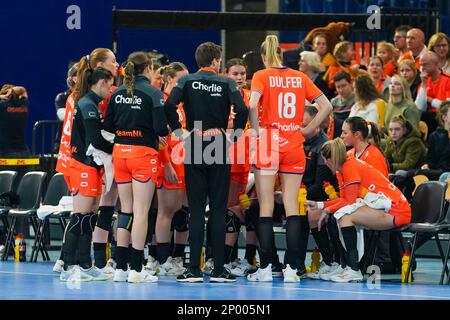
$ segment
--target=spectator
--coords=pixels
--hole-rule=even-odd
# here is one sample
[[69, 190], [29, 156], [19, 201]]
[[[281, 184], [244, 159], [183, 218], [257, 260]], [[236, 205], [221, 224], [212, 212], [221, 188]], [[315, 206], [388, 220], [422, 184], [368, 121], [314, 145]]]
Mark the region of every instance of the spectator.
[[402, 77], [397, 75], [392, 78], [390, 85], [390, 94], [389, 101], [386, 107], [385, 118], [385, 125], [387, 129], [390, 123], [393, 118], [399, 115], [402, 115], [404, 119], [408, 121], [413, 127], [418, 130], [421, 113], [417, 108], [411, 97], [410, 90], [409, 90], [407, 81]]
[[397, 66], [395, 56], [395, 47], [391, 44], [387, 42], [383, 41], [378, 44], [377, 51], [377, 56], [381, 58], [383, 65], [383, 70], [384, 76], [388, 76], [391, 77], [395, 74], [397, 73]]
[[389, 95], [389, 91], [390, 77], [384, 75], [382, 58], [378, 56], [372, 56], [369, 61], [368, 70], [369, 75], [378, 91], [383, 95], [386, 100], [388, 99]]
[[319, 54], [321, 62], [325, 69], [325, 73], [328, 68], [336, 63], [336, 60], [330, 51], [330, 46], [329, 48], [326, 34], [322, 33], [319, 33], [314, 36], [312, 43], [312, 47], [313, 51]]
[[409, 123], [406, 119], [400, 115], [392, 118], [388, 128], [389, 134], [384, 152], [389, 168], [389, 172], [397, 174], [397, 170], [403, 170], [418, 169], [425, 159], [426, 151], [426, 147], [421, 137], [420, 132]]
[[1, 130], [0, 139], [0, 157], [25, 157], [30, 155], [29, 149], [25, 141], [25, 134], [29, 110], [29, 104], [28, 95], [26, 89], [23, 87], [5, 84], [0, 91], [0, 126]]
[[329, 100], [333, 96], [331, 91], [328, 87], [326, 82], [322, 78], [323, 74], [321, 72], [321, 67], [320, 56], [316, 52], [304, 51], [300, 53], [299, 70], [306, 74], [313, 82], [325, 95]]
[[407, 32], [411, 29], [411, 27], [406, 25], [402, 25], [398, 27], [395, 30], [394, 38], [393, 39], [395, 48], [398, 50], [398, 53], [400, 57], [404, 55], [404, 54], [408, 52], [406, 41]]
[[449, 48], [450, 44], [450, 38], [444, 33], [436, 33], [430, 38], [428, 46], [429, 50], [434, 52], [438, 55], [439, 61], [439, 66], [445, 73], [450, 73], [450, 52]]
[[430, 133], [434, 131], [438, 125], [435, 116], [439, 109], [443, 101], [450, 99], [450, 75], [443, 73], [441, 69], [439, 69], [439, 59], [436, 53], [428, 51], [422, 55], [421, 62], [422, 66], [420, 75], [422, 82], [419, 88], [417, 97], [415, 101], [418, 108], [423, 112], [422, 116], [422, 120], [426, 122], [428, 126], [428, 132]]
[[420, 59], [427, 50], [425, 46], [425, 35], [422, 30], [417, 28], [413, 28], [408, 31], [406, 38], [407, 47], [409, 51], [401, 56], [399, 62], [407, 59], [415, 61], [416, 67], [418, 69], [420, 69], [420, 63], [421, 65]]
[[335, 47], [333, 54], [337, 60], [336, 64], [330, 67], [328, 78], [328, 85], [331, 90], [335, 88], [334, 80], [333, 79], [335, 74], [339, 71], [344, 71], [350, 74], [352, 80], [362, 73], [364, 73], [363, 66], [356, 64], [352, 65], [352, 61], [355, 57], [355, 52], [354, 48], [353, 43], [347, 41], [343, 41], [338, 43]]
[[400, 75], [401, 76], [406, 79], [407, 83], [408, 83], [411, 94], [412, 99], [415, 100], [417, 96], [417, 94], [418, 88], [421, 82], [420, 77], [420, 76], [417, 71], [414, 61], [410, 60], [404, 60], [400, 63], [399, 67]]
[[355, 83], [355, 101], [356, 101], [351, 110], [349, 117], [353, 117], [358, 116], [366, 120], [372, 121], [377, 124], [381, 127], [384, 127], [384, 120], [385, 108], [386, 104], [381, 94], [378, 92], [371, 79], [368, 75], [361, 75], [356, 78]]
[[338, 71], [335, 75], [333, 79], [338, 96], [334, 97], [331, 101], [333, 108], [333, 114], [335, 119], [343, 121], [348, 118], [352, 107], [355, 103], [355, 96], [353, 91], [353, 87], [350, 75], [346, 72], [342, 71]]

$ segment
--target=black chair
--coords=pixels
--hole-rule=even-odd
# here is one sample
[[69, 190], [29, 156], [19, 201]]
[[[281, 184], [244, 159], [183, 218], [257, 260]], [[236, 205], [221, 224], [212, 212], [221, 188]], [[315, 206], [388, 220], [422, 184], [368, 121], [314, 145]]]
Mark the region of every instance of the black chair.
[[[0, 171], [0, 194], [2, 194], [8, 192], [13, 191], [13, 189], [14, 183], [17, 177], [17, 172], [15, 171]], [[9, 211], [10, 207], [8, 207], [0, 206], [0, 215], [4, 228], [5, 231], [8, 230], [9, 225], [7, 217], [7, 212]]]
[[445, 262], [445, 258], [439, 237], [439, 232], [447, 228], [445, 205], [445, 195], [448, 183], [435, 181], [428, 181], [419, 185], [414, 194], [411, 205], [412, 211], [412, 216], [410, 224], [400, 229], [401, 232], [408, 232], [414, 234], [413, 244], [411, 249], [410, 258], [406, 275], [406, 279], [408, 279], [412, 268], [412, 261], [414, 260], [418, 237], [422, 234], [428, 234], [432, 238], [434, 237], [442, 260], [444, 264], [440, 284], [443, 284], [443, 276], [444, 272], [448, 274], [448, 269], [444, 262]]
[[[41, 251], [44, 261], [47, 260], [48, 255], [44, 240], [44, 236], [46, 227], [50, 218], [54, 218], [58, 219], [64, 233], [65, 223], [64, 219], [70, 216], [70, 211], [58, 211], [48, 215], [43, 219], [37, 218], [37, 228], [30, 258], [30, 262], [36, 262], [38, 257], [38, 252]], [[51, 177], [42, 205], [57, 206], [63, 196], [69, 195], [69, 191], [63, 175], [62, 173], [57, 173]]]
[[[18, 217], [27, 218], [31, 224], [35, 233], [37, 230], [36, 211], [41, 202], [47, 173], [43, 172], [35, 171], [33, 172], [29, 172], [24, 175], [21, 180], [18, 187], [17, 192], [20, 198], [18, 207], [13, 209], [8, 209], [7, 215], [11, 220], [8, 227], [6, 244], [13, 243], [17, 219]], [[7, 260], [10, 248], [10, 246], [6, 246], [6, 249], [3, 254], [2, 261]]]

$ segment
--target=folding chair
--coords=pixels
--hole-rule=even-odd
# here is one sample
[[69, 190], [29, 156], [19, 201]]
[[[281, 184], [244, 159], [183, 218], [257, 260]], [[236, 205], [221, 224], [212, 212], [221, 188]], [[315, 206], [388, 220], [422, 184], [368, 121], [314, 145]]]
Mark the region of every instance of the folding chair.
[[[13, 187], [16, 179], [17, 177], [17, 172], [15, 171], [0, 171], [0, 194], [2, 194], [8, 192], [13, 191]], [[9, 211], [10, 207], [8, 207], [0, 206], [0, 214], [1, 220], [3, 224], [5, 232], [8, 230], [9, 225], [7, 217], [7, 212]], [[6, 242], [5, 245], [9, 245]]]
[[[21, 180], [18, 187], [17, 192], [20, 198], [18, 207], [7, 211], [7, 216], [11, 218], [11, 221], [8, 227], [6, 243], [13, 243], [14, 239], [15, 229], [18, 217], [27, 218], [30, 222], [35, 233], [37, 230], [36, 211], [40, 204], [47, 174], [44, 172], [35, 171], [33, 172], [29, 172], [24, 175]], [[6, 246], [6, 249], [3, 254], [2, 261], [7, 260], [10, 248], [10, 246]], [[48, 254], [47, 257], [49, 259]]]

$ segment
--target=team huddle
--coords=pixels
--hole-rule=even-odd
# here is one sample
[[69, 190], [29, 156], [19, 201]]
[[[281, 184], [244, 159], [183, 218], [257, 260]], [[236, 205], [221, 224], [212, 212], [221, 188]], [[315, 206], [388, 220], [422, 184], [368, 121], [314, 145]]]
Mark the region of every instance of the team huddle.
[[[220, 73], [222, 48], [210, 42], [203, 43], [196, 49], [195, 58], [200, 70], [190, 74], [184, 64], [175, 61], [163, 67], [146, 52], [133, 52], [120, 68], [111, 50], [100, 48], [83, 57], [76, 65], [76, 81], [72, 94], [67, 98], [57, 168], [64, 176], [73, 197], [73, 212], [64, 234], [61, 256], [55, 267], [62, 281], [112, 280], [118, 282], [156, 282], [159, 276], [176, 276], [177, 282], [204, 282], [204, 274], [210, 275], [210, 282], [235, 282], [237, 276], [244, 276], [250, 281], [272, 281], [274, 276], [282, 276], [284, 282], [298, 282], [306, 275], [305, 262], [306, 246], [310, 228], [323, 257], [321, 270], [307, 275], [311, 278], [340, 282], [361, 281], [356, 227], [361, 226], [374, 230], [389, 230], [409, 223], [411, 218], [410, 205], [402, 193], [387, 177], [387, 171], [371, 161], [379, 150], [371, 145], [359, 155], [354, 149], [347, 151], [345, 132], [361, 132], [363, 138], [376, 131], [375, 125], [357, 116], [348, 118], [342, 123], [342, 138], [329, 139], [321, 128], [329, 122], [333, 107], [326, 96], [305, 73], [283, 66], [281, 50], [276, 36], [267, 36], [260, 49], [265, 68], [254, 73], [249, 86], [244, 62], [237, 58], [226, 61], [224, 73]], [[283, 264], [279, 260], [274, 239], [274, 219], [281, 211], [286, 221], [286, 250]], [[317, 198], [308, 190], [307, 201], [299, 201], [301, 190], [319, 175], [326, 177], [337, 192], [332, 195], [320, 187]], [[238, 259], [237, 240], [242, 226], [246, 228], [245, 258]], [[189, 244], [189, 263], [185, 265], [185, 248]], [[110, 260], [108, 243], [114, 244]], [[90, 256], [93, 244], [94, 265]], [[148, 246], [147, 259], [143, 251]], [[259, 265], [255, 264], [258, 251]]]

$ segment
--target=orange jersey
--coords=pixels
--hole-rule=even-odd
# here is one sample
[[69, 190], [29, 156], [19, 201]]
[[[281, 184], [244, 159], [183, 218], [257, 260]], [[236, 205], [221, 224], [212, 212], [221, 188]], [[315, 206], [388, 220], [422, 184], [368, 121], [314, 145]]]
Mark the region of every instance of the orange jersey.
[[[249, 149], [250, 142], [250, 138], [247, 134], [242, 134], [235, 143], [231, 145], [229, 150], [230, 154], [231, 164], [231, 173], [242, 173], [243, 175], [248, 174], [250, 170]], [[250, 90], [242, 89], [241, 92], [245, 105], [249, 107], [250, 94]], [[245, 130], [251, 127], [248, 121]]]
[[[411, 214], [410, 208], [406, 199], [399, 189], [377, 170], [366, 163], [354, 158], [350, 158], [343, 165], [341, 171], [336, 173], [339, 184], [340, 192], [339, 190], [340, 197], [336, 199], [325, 202], [325, 207], [327, 207], [330, 213], [334, 213], [344, 206], [354, 204], [358, 198], [363, 198], [367, 192], [381, 194], [392, 201], [390, 213], [396, 216], [403, 216], [402, 218]], [[400, 219], [404, 221], [405, 219]]]
[[[312, 102], [317, 98], [323, 94], [305, 74], [299, 71], [283, 67], [278, 68], [269, 68], [258, 71], [253, 75], [251, 90], [258, 92], [262, 95], [260, 100], [259, 115], [259, 127], [268, 129], [267, 134], [272, 136], [279, 145], [279, 151], [283, 152], [291, 150], [295, 148], [300, 148], [304, 140], [301, 130], [305, 105], [305, 100]], [[273, 129], [278, 130], [278, 135], [276, 135]]]
[[71, 144], [70, 146], [72, 127], [72, 123], [75, 106], [75, 100], [74, 102], [75, 94], [73, 91], [67, 99], [66, 104], [65, 111], [65, 115], [63, 123], [62, 131], [59, 150], [57, 163], [56, 166], [56, 171], [64, 174], [68, 174], [67, 168], [71, 159]]
[[[385, 158], [381, 151], [377, 147], [373, 145], [369, 144], [366, 148], [358, 158], [358, 159], [368, 163], [370, 165], [382, 173], [385, 177], [389, 177], [389, 172], [387, 163]], [[355, 149], [353, 148], [347, 152], [347, 159], [355, 158]]]
[[[443, 72], [442, 73], [437, 80], [433, 82], [432, 78], [428, 77], [426, 84], [426, 94], [428, 98], [437, 99], [441, 101], [445, 101], [450, 98], [450, 74]], [[439, 110], [434, 108], [429, 103], [429, 110], [436, 112]], [[422, 82], [419, 87], [419, 91], [422, 87]]]
[[390, 60], [385, 64], [383, 69], [384, 73], [384, 76], [388, 76], [391, 77], [395, 74], [397, 73], [397, 68], [393, 60]]

